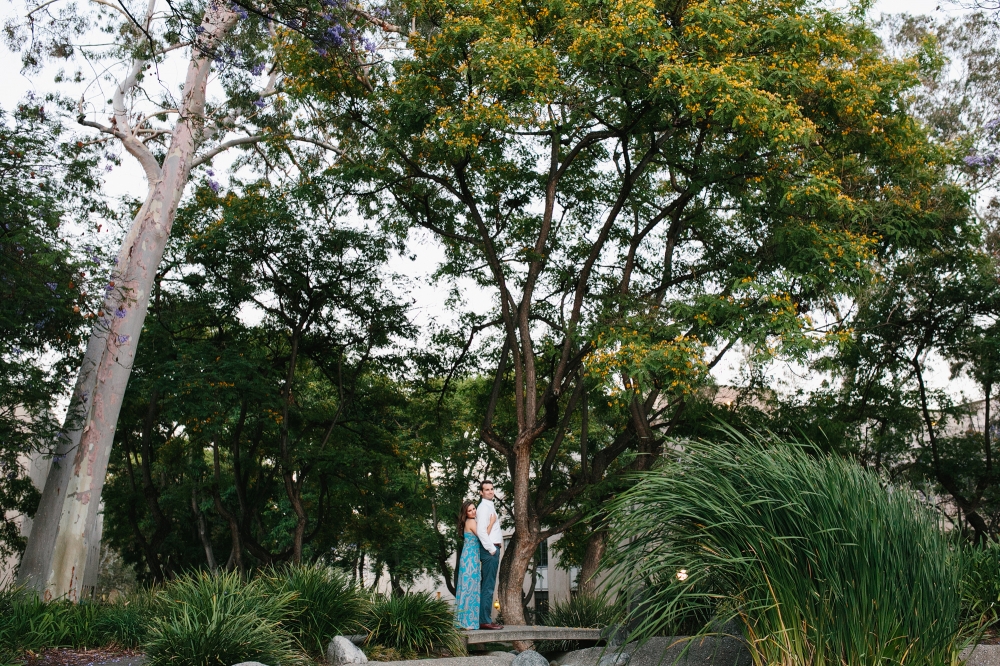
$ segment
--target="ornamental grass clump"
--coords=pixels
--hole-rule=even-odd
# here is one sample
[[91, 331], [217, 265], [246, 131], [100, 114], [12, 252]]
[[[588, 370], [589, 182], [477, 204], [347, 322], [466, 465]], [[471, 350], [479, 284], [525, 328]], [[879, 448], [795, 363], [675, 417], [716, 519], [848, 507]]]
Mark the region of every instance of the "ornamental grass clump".
[[613, 502], [611, 509], [612, 542], [623, 546], [610, 556], [610, 586], [627, 592], [633, 604], [629, 619], [635, 638], [672, 634], [695, 622], [705, 634], [733, 620], [741, 627], [756, 664], [795, 666], [952, 663], [960, 627], [959, 554], [940, 530], [934, 516], [906, 490], [889, 486], [851, 461], [817, 454], [801, 445], [729, 433], [722, 442], [683, 443], [670, 457]]
[[342, 570], [323, 565], [308, 566], [300, 565], [269, 570], [265, 573], [272, 591], [294, 593], [295, 597], [291, 602], [292, 617], [288, 625], [289, 630], [309, 653], [315, 656], [323, 656], [330, 641], [337, 635], [353, 634], [363, 631], [361, 620], [368, 609], [369, 602], [366, 596]]
[[429, 653], [435, 648], [444, 648], [454, 655], [466, 655], [465, 646], [456, 627], [453, 610], [444, 600], [432, 598], [429, 593], [408, 593], [396, 596], [375, 595], [364, 621], [369, 635], [365, 645], [391, 648], [408, 657]]
[[246, 581], [238, 572], [225, 572], [220, 574], [196, 573], [181, 576], [165, 584], [157, 593], [158, 609], [144, 646], [149, 666], [228, 666], [247, 661], [257, 661], [272, 666], [282, 666], [305, 663], [305, 658], [287, 626], [292, 618], [295, 593], [273, 590], [267, 579], [262, 577]]
[[970, 625], [976, 625], [995, 632], [1000, 616], [1000, 543], [992, 540], [988, 540], [978, 545], [964, 544], [964, 568], [962, 583], [963, 618]]
[[88, 601], [77, 604], [64, 600], [45, 602], [33, 593], [13, 587], [0, 593], [0, 663], [4, 663], [27, 650], [37, 651], [52, 648], [90, 648], [108, 646], [135, 648], [144, 639], [151, 612], [150, 594], [139, 592], [119, 601], [109, 603]]

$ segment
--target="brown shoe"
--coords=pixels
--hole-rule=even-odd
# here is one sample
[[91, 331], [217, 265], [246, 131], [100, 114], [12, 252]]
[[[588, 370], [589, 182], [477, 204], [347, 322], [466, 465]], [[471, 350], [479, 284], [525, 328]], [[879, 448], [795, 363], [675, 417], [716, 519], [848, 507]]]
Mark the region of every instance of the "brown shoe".
[[498, 630], [503, 629], [503, 625], [498, 624], [494, 623], [488, 624], [481, 624], [480, 627], [481, 630]]

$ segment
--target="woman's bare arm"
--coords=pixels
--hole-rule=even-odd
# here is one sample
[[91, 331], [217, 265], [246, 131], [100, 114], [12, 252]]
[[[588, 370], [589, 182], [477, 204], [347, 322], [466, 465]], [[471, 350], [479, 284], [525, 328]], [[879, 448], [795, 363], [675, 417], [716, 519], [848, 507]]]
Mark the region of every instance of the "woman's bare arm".
[[497, 516], [494, 514], [490, 516], [490, 520], [487, 529], [487, 533], [489, 533], [492, 529], [492, 528], [497, 521], [498, 520]]

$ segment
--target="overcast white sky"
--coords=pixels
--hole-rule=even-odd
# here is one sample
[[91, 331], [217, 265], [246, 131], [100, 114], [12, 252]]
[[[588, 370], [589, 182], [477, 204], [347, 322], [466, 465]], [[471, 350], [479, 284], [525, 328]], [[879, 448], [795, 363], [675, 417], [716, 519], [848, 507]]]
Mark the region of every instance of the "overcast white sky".
[[[427, 234], [416, 234], [411, 241], [411, 253], [418, 255], [416, 262], [401, 257], [394, 263], [394, 269], [407, 275], [410, 279], [417, 323], [424, 324], [433, 317], [445, 315], [447, 290], [433, 285], [428, 277], [441, 257], [441, 252]], [[53, 81], [54, 69], [32, 76], [21, 74], [19, 57], [0, 46], [0, 106], [9, 111], [29, 90], [41, 95], [55, 88]], [[916, 14], [953, 14], [965, 11], [954, 2], [936, 0], [879, 0], [874, 6], [872, 14], [909, 12]], [[106, 175], [106, 191], [113, 196], [127, 195], [142, 196], [145, 191], [145, 184], [140, 171], [132, 160], [125, 155], [122, 167], [117, 167]], [[785, 389], [791, 389], [800, 386], [808, 388], [812, 382], [795, 368], [780, 364], [775, 366], [773, 378], [785, 383]], [[728, 360], [717, 367], [715, 373], [720, 383], [738, 383], [742, 357], [734, 351]], [[0, 20], [4, 21], [15, 12], [23, 13], [22, 0], [9, 0], [0, 5]], [[975, 387], [969, 382], [953, 382], [949, 388], [956, 393], [963, 390], [969, 397], [978, 398]], [[939, 364], [932, 384], [944, 387], [948, 381], [945, 364]], [[117, 241], [112, 230], [105, 230], [102, 234], [108, 245], [115, 245]], [[831, 0], [836, 5], [843, 5], [842, 0]], [[180, 78], [167, 76], [175, 81]]]

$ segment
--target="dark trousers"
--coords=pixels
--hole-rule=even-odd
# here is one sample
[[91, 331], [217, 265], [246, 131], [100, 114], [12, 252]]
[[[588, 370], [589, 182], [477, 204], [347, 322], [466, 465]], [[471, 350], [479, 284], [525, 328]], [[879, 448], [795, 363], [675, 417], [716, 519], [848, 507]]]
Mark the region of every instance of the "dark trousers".
[[488, 550], [480, 544], [481, 572], [480, 617], [480, 624], [492, 624], [492, 616], [495, 584], [500, 560], [501, 548], [497, 546], [495, 554], [491, 555]]

